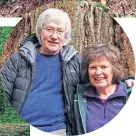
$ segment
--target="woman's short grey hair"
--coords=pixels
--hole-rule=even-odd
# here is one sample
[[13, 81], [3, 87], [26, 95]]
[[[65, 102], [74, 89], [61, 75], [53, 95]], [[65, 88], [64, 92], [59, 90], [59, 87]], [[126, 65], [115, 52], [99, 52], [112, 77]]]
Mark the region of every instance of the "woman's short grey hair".
[[36, 27], [36, 35], [40, 43], [41, 43], [39, 35], [39, 33], [42, 29], [44, 24], [45, 25], [51, 22], [53, 22], [58, 24], [65, 23], [66, 25], [66, 35], [65, 39], [66, 38], [64, 42], [64, 45], [67, 45], [70, 41], [71, 43], [71, 21], [67, 13], [61, 10], [54, 8], [50, 8], [46, 10], [40, 14], [37, 20]]
[[83, 82], [89, 82], [88, 67], [91, 62], [96, 58], [105, 57], [108, 59], [112, 66], [113, 76], [112, 83], [116, 83], [124, 78], [124, 77], [126, 70], [127, 69], [123, 68], [123, 65], [122, 64], [119, 50], [115, 46], [102, 44], [101, 43], [99, 44], [95, 44], [91, 46], [84, 49], [81, 54], [82, 60], [81, 66], [82, 72], [83, 80], [86, 80]]

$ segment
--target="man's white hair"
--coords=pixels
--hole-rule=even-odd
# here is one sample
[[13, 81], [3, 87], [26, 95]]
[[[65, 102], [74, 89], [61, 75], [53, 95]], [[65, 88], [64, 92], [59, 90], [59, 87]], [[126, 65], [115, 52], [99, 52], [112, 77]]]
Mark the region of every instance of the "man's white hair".
[[71, 40], [71, 21], [67, 13], [61, 10], [54, 8], [50, 8], [46, 10], [40, 14], [37, 20], [36, 27], [36, 34], [39, 41], [41, 44], [41, 41], [39, 35], [39, 34], [43, 27], [43, 25], [45, 25], [51, 22], [53, 22], [61, 25], [61, 24], [65, 23], [66, 27], [66, 35], [64, 43], [64, 45], [67, 45]]

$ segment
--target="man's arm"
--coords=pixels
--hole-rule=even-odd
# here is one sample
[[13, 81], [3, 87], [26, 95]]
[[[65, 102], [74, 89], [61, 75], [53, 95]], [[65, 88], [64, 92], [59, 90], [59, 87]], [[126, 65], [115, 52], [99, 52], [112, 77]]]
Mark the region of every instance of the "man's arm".
[[6, 94], [7, 98], [8, 96], [9, 101], [10, 101], [12, 97], [12, 93], [14, 89], [14, 85], [16, 78], [19, 60], [18, 62], [18, 56], [20, 55], [16, 55], [19, 53], [15, 53], [9, 57], [1, 69], [1, 75], [2, 85], [3, 89]]
[[121, 80], [126, 83], [127, 87], [129, 88], [134, 86], [134, 83], [135, 77], [130, 76], [128, 77], [124, 78], [126, 79]]
[[127, 79], [125, 82], [128, 88], [135, 86], [134, 85], [134, 79]]

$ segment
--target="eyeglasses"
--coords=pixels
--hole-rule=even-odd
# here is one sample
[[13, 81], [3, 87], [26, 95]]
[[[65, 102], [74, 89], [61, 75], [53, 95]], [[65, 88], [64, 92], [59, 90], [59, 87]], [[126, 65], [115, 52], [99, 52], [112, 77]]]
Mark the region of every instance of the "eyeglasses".
[[52, 35], [56, 32], [57, 35], [60, 36], [64, 36], [65, 32], [66, 31], [59, 29], [61, 30], [57, 29], [59, 30], [55, 30], [54, 28], [50, 28], [46, 27], [48, 28], [43, 28], [43, 30], [45, 30], [48, 34]]

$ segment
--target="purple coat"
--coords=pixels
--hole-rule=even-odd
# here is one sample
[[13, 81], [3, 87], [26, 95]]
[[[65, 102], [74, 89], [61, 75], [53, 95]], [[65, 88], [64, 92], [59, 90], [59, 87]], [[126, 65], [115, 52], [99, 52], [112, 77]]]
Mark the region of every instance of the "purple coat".
[[102, 102], [96, 93], [95, 88], [90, 86], [91, 85], [78, 85], [77, 88], [77, 94], [75, 95], [75, 99], [74, 104], [75, 102], [74, 108], [76, 124], [77, 132], [78, 135], [93, 131], [103, 126], [109, 122], [111, 120], [118, 114], [125, 104], [129, 95], [130, 95], [132, 88], [127, 88], [125, 84], [123, 82], [119, 82], [118, 87], [115, 93], [109, 96], [106, 102], [104, 103]]

